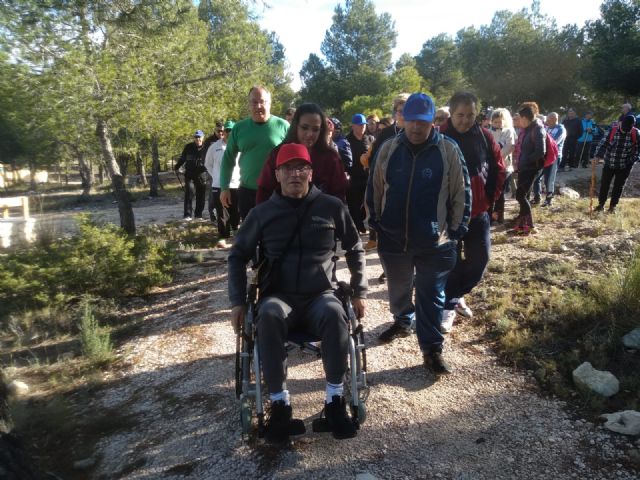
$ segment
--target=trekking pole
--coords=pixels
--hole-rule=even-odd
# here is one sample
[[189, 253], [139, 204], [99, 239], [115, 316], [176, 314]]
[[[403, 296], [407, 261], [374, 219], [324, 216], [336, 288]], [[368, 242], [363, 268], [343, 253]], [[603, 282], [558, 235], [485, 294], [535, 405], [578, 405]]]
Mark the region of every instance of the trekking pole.
[[591, 176], [590, 193], [589, 216], [592, 217], [593, 213], [593, 201], [595, 193], [596, 171], [596, 160], [594, 157], [592, 160], [591, 158], [592, 168]]
[[587, 137], [585, 135], [585, 141], [581, 143], [583, 143], [583, 145], [581, 151], [581, 153], [579, 159], [579, 164], [578, 166], [579, 168], [581, 163], [582, 165], [582, 161], [585, 147], [587, 143], [586, 140]]
[[179, 176], [178, 171], [174, 170], [174, 172], [177, 178], [183, 192], [184, 192], [184, 187], [182, 182]]

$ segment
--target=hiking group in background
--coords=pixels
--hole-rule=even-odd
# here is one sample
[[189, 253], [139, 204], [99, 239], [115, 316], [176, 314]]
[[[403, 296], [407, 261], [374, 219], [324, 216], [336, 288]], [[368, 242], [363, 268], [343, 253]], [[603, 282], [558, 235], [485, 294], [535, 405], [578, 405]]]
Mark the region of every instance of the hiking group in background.
[[[210, 176], [210, 218], [217, 223], [220, 248], [234, 245], [232, 233], [240, 224], [238, 238], [250, 235], [255, 241], [241, 253], [243, 264], [251, 258], [259, 261], [261, 253], [254, 254], [254, 242], [264, 254], [262, 229], [280, 245], [292, 231], [277, 232], [259, 216], [247, 216], [256, 204], [270, 204], [259, 211], [287, 212], [300, 225], [293, 233], [292, 250], [326, 256], [336, 248], [333, 240], [315, 246], [327, 229], [336, 229], [336, 219], [323, 221], [318, 214], [305, 218], [304, 211], [308, 192], [328, 194], [342, 204], [347, 229], [369, 237], [364, 247], [351, 238], [348, 248], [378, 253], [384, 272], [378, 281], [387, 283], [392, 324], [378, 336], [383, 344], [416, 332], [426, 370], [437, 376], [453, 372], [443, 355], [444, 335], [452, 331], [455, 318], [474, 316], [465, 298], [482, 280], [491, 256], [491, 229], [505, 224], [505, 202], [516, 199], [519, 213], [505, 230], [518, 236], [534, 233], [533, 206], [552, 206], [557, 175], [575, 168], [593, 167], [593, 186], [597, 164], [603, 164], [597, 211], [603, 210], [613, 181], [609, 212], [614, 212], [633, 164], [639, 159], [637, 120], [626, 103], [618, 120], [603, 129], [588, 110], [582, 117], [571, 107], [562, 122], [557, 111], [542, 115], [536, 101], [522, 102], [512, 116], [508, 108], [483, 109], [473, 92], [456, 92], [445, 106], [437, 107], [429, 95], [400, 93], [393, 101], [390, 116], [380, 119], [377, 114], [356, 113], [351, 116], [350, 132], [345, 135], [341, 119], [327, 116], [317, 103], [304, 103], [285, 112], [286, 121], [270, 114], [270, 92], [260, 85], [249, 91], [249, 117], [234, 124], [231, 120], [216, 125], [215, 137], [203, 144], [204, 133], [198, 130], [175, 167], [185, 166], [185, 218], [202, 217], [206, 174]], [[284, 309], [271, 303], [267, 313], [277, 319], [279, 335], [271, 335], [258, 323], [263, 351], [277, 351], [267, 372], [273, 408], [267, 424], [282, 438], [293, 430], [288, 391], [282, 387], [283, 373], [276, 368], [282, 355], [281, 344], [292, 319], [308, 308], [295, 299], [279, 296], [269, 301], [290, 305]], [[334, 348], [334, 341], [323, 354], [328, 381], [326, 410], [335, 407], [334, 436], [345, 439], [356, 434], [345, 415], [342, 396], [343, 348]], [[322, 288], [308, 292], [308, 285], [279, 278], [280, 284], [312, 296], [326, 295], [331, 272], [323, 265]], [[237, 296], [245, 279], [233, 283], [232, 301], [237, 312], [244, 302]], [[290, 263], [272, 266], [300, 277]], [[299, 254], [287, 257], [288, 250], [274, 254], [300, 262]], [[364, 313], [364, 294], [355, 307]], [[192, 187], [195, 191], [196, 207], [192, 210]], [[317, 228], [317, 238], [309, 233]]]

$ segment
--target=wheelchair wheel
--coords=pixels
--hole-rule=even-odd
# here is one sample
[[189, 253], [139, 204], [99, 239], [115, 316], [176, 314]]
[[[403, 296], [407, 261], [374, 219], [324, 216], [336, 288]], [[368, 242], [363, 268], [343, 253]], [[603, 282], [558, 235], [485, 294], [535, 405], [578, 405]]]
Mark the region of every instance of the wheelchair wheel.
[[360, 424], [364, 424], [366, 420], [367, 415], [366, 410], [366, 406], [364, 402], [360, 401], [359, 402], [357, 407], [358, 413], [358, 420]]
[[242, 432], [244, 434], [248, 434], [251, 429], [252, 417], [251, 402], [246, 398], [241, 401], [240, 413], [240, 417]]

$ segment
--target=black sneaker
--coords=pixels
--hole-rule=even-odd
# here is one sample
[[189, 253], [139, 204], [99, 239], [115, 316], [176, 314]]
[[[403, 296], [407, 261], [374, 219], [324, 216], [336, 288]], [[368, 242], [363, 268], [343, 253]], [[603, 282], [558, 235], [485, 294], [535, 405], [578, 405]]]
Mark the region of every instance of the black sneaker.
[[378, 338], [382, 343], [389, 343], [397, 338], [401, 338], [409, 336], [411, 334], [411, 330], [397, 323], [393, 323], [389, 328], [381, 333]]
[[325, 403], [325, 416], [329, 427], [332, 432], [334, 438], [341, 439], [354, 438], [357, 434], [357, 427], [347, 413], [347, 406], [344, 397], [334, 395], [330, 403]]
[[541, 200], [541, 197], [539, 196], [535, 196], [531, 203], [532, 205], [536, 205], [540, 204]]
[[604, 207], [604, 205], [599, 205], [594, 208], [594, 211], [599, 212], [603, 211]]
[[614, 206], [610, 206], [607, 213], [610, 214], [615, 214], [616, 210], [616, 207]]
[[425, 367], [436, 375], [450, 374], [453, 373], [453, 370], [444, 360], [441, 352], [432, 352], [423, 355]]
[[378, 283], [380, 284], [384, 284], [386, 281], [386, 274], [383, 272], [378, 278]]
[[271, 402], [270, 413], [265, 425], [265, 437], [268, 442], [275, 443], [282, 443], [287, 441], [290, 435], [299, 435], [305, 433], [306, 429], [302, 420], [292, 418], [292, 407], [279, 400], [280, 401]]

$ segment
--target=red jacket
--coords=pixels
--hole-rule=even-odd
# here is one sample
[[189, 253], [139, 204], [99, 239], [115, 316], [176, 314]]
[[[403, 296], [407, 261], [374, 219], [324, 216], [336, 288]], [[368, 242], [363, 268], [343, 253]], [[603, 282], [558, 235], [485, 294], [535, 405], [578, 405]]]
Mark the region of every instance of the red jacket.
[[[333, 149], [327, 150], [319, 150], [314, 148], [310, 153], [313, 168], [312, 183], [324, 193], [335, 196], [344, 202], [348, 183], [346, 175], [340, 158], [337, 152]], [[275, 175], [275, 169], [276, 159], [280, 146], [276, 146], [270, 153], [264, 165], [261, 173], [258, 179], [258, 188], [256, 196], [256, 205], [269, 199], [278, 185]]]
[[472, 201], [471, 219], [487, 211], [500, 196], [502, 192], [506, 175], [506, 170], [498, 144], [489, 130], [483, 128], [476, 124], [468, 131], [462, 134], [456, 131], [449, 120], [440, 127], [440, 132], [453, 139], [458, 145], [462, 151], [471, 181]]

